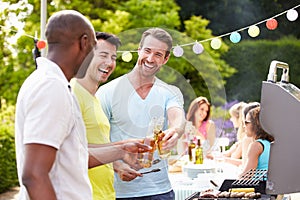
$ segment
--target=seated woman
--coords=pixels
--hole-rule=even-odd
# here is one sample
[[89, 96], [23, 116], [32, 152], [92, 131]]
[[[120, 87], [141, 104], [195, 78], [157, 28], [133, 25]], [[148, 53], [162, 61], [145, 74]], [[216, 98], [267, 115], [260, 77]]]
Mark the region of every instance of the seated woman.
[[190, 105], [186, 116], [187, 120], [187, 121], [191, 121], [194, 126], [195, 126], [196, 132], [194, 136], [195, 142], [197, 137], [198, 138], [202, 141], [204, 151], [208, 151], [209, 147], [211, 147], [214, 145], [216, 136], [216, 129], [215, 125], [213, 121], [209, 119], [210, 117], [211, 105], [207, 99], [208, 98], [200, 96], [193, 100]]
[[248, 172], [249, 170], [254, 169], [258, 169], [267, 170], [268, 168], [268, 164], [270, 152], [270, 148], [271, 144], [274, 140], [273, 136], [265, 132], [261, 127], [259, 119], [260, 107], [258, 107], [251, 109], [247, 114], [245, 120], [245, 127], [246, 133], [248, 137], [252, 137], [255, 141], [250, 144], [247, 153], [245, 165], [240, 176], [241, 176]]
[[251, 102], [246, 104], [246, 103], [241, 102], [237, 104], [236, 104], [230, 108], [229, 112], [231, 116], [231, 119], [234, 125], [238, 127], [237, 136], [238, 141], [227, 151], [226, 150], [223, 154], [225, 157], [225, 161], [232, 164], [239, 166], [244, 165], [245, 161], [246, 154], [248, 149], [249, 144], [253, 142], [254, 141], [252, 137], [248, 137], [245, 133], [245, 126], [244, 122], [246, 115], [248, 111], [261, 105], [257, 102]]
[[237, 138], [237, 142], [234, 143], [227, 151], [223, 152], [223, 154], [225, 157], [229, 157], [235, 159], [240, 159], [242, 156], [242, 152], [241, 141], [245, 134], [243, 124], [243, 109], [247, 104], [243, 102], [240, 102], [235, 104], [229, 109], [230, 119], [233, 124], [235, 131], [236, 129]]

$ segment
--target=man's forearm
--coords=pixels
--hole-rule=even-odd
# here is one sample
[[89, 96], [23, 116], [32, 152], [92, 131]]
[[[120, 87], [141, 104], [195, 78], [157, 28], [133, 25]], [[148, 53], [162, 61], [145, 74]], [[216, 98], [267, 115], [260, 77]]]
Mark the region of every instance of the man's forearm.
[[36, 179], [36, 178], [29, 179], [31, 178], [25, 178], [23, 179], [23, 183], [25, 186], [29, 196], [31, 200], [38, 200], [42, 199], [49, 200], [57, 200], [55, 192], [50, 180], [49, 181], [48, 173], [45, 178], [41, 178], [43, 177], [41, 176]]
[[93, 144], [89, 143], [88, 146], [90, 148], [91, 148], [106, 147], [116, 145], [121, 145], [129, 141], [130, 140], [121, 140], [123, 141], [112, 142], [100, 144]]
[[114, 144], [116, 145], [106, 145], [99, 147], [95, 147], [89, 148], [89, 168], [90, 168], [105, 164], [110, 163], [116, 160], [122, 159], [124, 156], [124, 150], [122, 149], [122, 145], [118, 144]]

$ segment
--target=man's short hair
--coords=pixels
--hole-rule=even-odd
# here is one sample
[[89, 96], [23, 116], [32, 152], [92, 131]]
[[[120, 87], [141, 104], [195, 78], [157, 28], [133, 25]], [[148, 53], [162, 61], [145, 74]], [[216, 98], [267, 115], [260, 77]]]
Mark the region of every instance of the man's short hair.
[[105, 40], [112, 44], [116, 46], [117, 50], [120, 45], [121, 47], [121, 42], [119, 38], [116, 36], [112, 34], [104, 32], [98, 32], [96, 31], [95, 33], [97, 41], [98, 40]]

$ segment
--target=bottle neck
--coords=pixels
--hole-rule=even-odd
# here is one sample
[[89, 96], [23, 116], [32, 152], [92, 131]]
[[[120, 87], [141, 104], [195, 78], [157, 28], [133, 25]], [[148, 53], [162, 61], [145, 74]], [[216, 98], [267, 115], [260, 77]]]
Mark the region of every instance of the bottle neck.
[[200, 146], [201, 146], [201, 142], [199, 138], [197, 141], [197, 145]]

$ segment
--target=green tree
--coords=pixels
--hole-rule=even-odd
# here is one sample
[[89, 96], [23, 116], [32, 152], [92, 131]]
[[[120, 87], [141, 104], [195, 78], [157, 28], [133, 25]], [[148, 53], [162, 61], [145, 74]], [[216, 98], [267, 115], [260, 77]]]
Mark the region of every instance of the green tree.
[[50, 10], [49, 15], [58, 10], [67, 9], [71, 9], [79, 11], [90, 19], [96, 31], [101, 31], [110, 32], [116, 34], [122, 31], [127, 28], [130, 24], [128, 20], [128, 13], [118, 10], [117, 8], [122, 1], [122, 0], [118, 1], [102, 0], [87, 0], [89, 1], [75, 0], [70, 1], [66, 0], [54, 0], [50, 6]]
[[0, 49], [1, 47], [0, 56], [0, 96], [5, 99], [9, 104], [15, 102], [17, 95], [17, 93], [22, 83], [22, 80], [27, 76], [29, 72], [23, 69], [23, 60], [16, 59], [16, 51], [13, 50], [17, 48], [17, 46], [14, 42], [20, 27], [29, 13], [31, 7], [26, 5], [26, 2], [22, 1], [12, 1], [8, 2], [4, 1], [1, 3], [0, 22], [1, 26], [0, 33]]
[[168, 1], [158, 0], [155, 1], [151, 0], [129, 0], [122, 3], [118, 9], [123, 10], [131, 14], [129, 18], [131, 25], [129, 28], [153, 27], [159, 26], [171, 29], [177, 29], [180, 24], [180, 20], [178, 12], [180, 8], [178, 6], [173, 0]]

